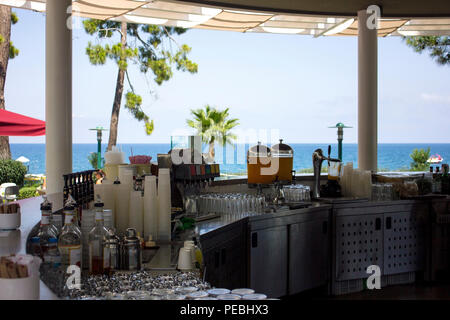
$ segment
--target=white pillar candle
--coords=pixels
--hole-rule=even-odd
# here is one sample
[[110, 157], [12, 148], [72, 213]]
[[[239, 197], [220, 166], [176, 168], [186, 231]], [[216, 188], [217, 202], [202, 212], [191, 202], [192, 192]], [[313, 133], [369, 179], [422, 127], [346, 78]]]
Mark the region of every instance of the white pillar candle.
[[144, 235], [146, 239], [150, 236], [154, 239], [158, 239], [158, 211], [156, 181], [156, 176], [146, 176], [144, 184]]
[[158, 184], [158, 240], [165, 241], [171, 241], [171, 194], [170, 177], [170, 173], [169, 169], [159, 169]]

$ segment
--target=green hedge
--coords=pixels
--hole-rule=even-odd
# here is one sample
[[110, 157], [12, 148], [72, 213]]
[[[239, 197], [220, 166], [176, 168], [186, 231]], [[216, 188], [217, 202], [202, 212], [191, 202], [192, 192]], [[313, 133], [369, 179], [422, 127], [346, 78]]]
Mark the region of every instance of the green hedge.
[[18, 198], [19, 200], [33, 197], [38, 196], [37, 187], [24, 187], [19, 190], [19, 194]]
[[23, 186], [25, 174], [27, 173], [27, 168], [20, 162], [12, 160], [0, 160], [0, 184], [5, 183], [14, 183], [18, 186]]

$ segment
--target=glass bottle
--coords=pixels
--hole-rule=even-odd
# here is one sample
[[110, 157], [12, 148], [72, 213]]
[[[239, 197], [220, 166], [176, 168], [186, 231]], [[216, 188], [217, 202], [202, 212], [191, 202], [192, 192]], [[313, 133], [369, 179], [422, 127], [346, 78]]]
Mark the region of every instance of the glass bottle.
[[43, 258], [45, 264], [46, 263], [45, 258], [49, 245], [49, 239], [57, 239], [57, 231], [51, 223], [50, 218], [51, 220], [51, 206], [49, 202], [45, 199], [41, 206], [41, 220], [39, 229], [37, 235], [40, 244], [41, 254]]
[[31, 253], [34, 257], [35, 256], [42, 258], [42, 253], [40, 245], [40, 241], [39, 237], [35, 236], [36, 237], [32, 237], [30, 241], [31, 243]]
[[121, 259], [120, 250], [120, 239], [115, 234], [113, 229], [108, 229], [108, 233], [107, 233], [105, 242], [103, 247], [104, 249], [104, 259], [108, 260], [109, 267], [105, 266], [104, 269], [104, 274], [110, 274], [115, 271], [120, 270], [121, 266], [120, 263]]
[[436, 167], [434, 182], [435, 182], [435, 193], [439, 193], [438, 194], [442, 193], [442, 176], [439, 171], [439, 167]]
[[61, 265], [65, 267], [72, 265], [76, 265], [81, 268], [81, 261], [82, 257], [81, 253], [82, 245], [81, 232], [77, 225], [74, 222], [76, 221], [75, 212], [75, 207], [69, 203], [64, 207], [65, 221], [64, 226], [59, 237], [58, 243], [58, 247], [61, 257]]
[[104, 245], [108, 231], [103, 224], [103, 209], [104, 205], [99, 196], [98, 195], [97, 201], [94, 205], [95, 209], [95, 224], [94, 228], [90, 231], [89, 236], [89, 273], [95, 275], [104, 273], [105, 269], [109, 269], [109, 259], [105, 259], [105, 256], [110, 257], [104, 252], [105, 250]]
[[[42, 216], [43, 214], [47, 215], [49, 220], [49, 227], [57, 237], [59, 235], [60, 231], [57, 226], [58, 222], [55, 222], [54, 216], [52, 212], [52, 203], [48, 201], [46, 195], [42, 195], [44, 200], [42, 204], [41, 202], [40, 208]], [[42, 225], [42, 220], [41, 223]]]
[[449, 168], [448, 164], [443, 164], [442, 167], [442, 177], [441, 181], [442, 185], [442, 194], [450, 194], [450, 185], [449, 172]]
[[58, 242], [56, 238], [50, 238], [48, 242], [48, 247], [47, 251], [44, 255], [44, 261], [49, 264], [52, 268], [58, 268], [61, 264], [61, 258], [57, 245], [57, 241]]

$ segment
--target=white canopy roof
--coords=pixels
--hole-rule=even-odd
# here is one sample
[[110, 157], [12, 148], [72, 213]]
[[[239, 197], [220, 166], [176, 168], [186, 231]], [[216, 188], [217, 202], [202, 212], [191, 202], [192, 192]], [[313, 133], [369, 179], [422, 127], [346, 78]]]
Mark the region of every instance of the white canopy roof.
[[[247, 32], [298, 34], [317, 36], [339, 35], [356, 36], [358, 32], [358, 22], [355, 12], [355, 17], [324, 16], [300, 14], [283, 14], [253, 11], [234, 10], [210, 6], [206, 7], [196, 3], [188, 4], [184, 1], [150, 0], [75, 0], [73, 4], [72, 13], [76, 16], [106, 20], [124, 21], [132, 23], [163, 25], [191, 28]], [[450, 18], [400, 18], [382, 18], [379, 24], [378, 35], [383, 37], [390, 36], [450, 35]], [[42, 12], [45, 12], [45, 0], [0, 0], [0, 4]]]
[[23, 156], [20, 156], [20, 157], [15, 160], [21, 162], [23, 163], [26, 163], [30, 161], [29, 159]]

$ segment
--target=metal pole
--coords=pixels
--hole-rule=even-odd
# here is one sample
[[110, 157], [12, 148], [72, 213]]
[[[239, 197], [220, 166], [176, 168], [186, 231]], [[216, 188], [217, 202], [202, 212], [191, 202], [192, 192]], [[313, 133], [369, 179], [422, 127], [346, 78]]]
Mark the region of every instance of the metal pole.
[[358, 167], [365, 170], [377, 171], [377, 28], [369, 29], [367, 26], [367, 21], [368, 15], [366, 10], [360, 10], [358, 13]]
[[338, 159], [342, 161], [342, 149], [343, 133], [343, 129], [342, 127], [338, 127]]
[[45, 109], [46, 127], [46, 160], [47, 194], [62, 192], [64, 185], [63, 174], [67, 174], [72, 172], [72, 32], [67, 26], [67, 20], [70, 16], [67, 12], [68, 8], [72, 5], [72, 0], [46, 0], [46, 44], [45, 42], [46, 59], [45, 97], [46, 103]]
[[102, 132], [101, 130], [97, 130], [98, 149], [97, 156], [97, 169], [100, 169], [101, 167], [101, 148]]

